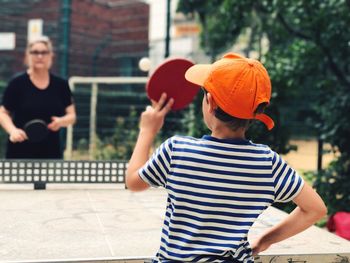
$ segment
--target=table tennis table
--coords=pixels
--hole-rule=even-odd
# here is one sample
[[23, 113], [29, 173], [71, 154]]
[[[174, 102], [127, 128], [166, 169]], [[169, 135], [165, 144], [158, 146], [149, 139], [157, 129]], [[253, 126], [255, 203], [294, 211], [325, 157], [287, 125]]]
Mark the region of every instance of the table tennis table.
[[[153, 189], [140, 193], [133, 193], [125, 189], [125, 180], [124, 176], [127, 165], [126, 161], [77, 161], [55, 160], [0, 160], [0, 262], [32, 263], [47, 262], [52, 263], [77, 262], [149, 262], [159, 247], [161, 230], [166, 203], [166, 191], [161, 189]], [[289, 239], [274, 245], [255, 259], [256, 263], [277, 263], [281, 262], [294, 263], [304, 262], [313, 263], [350, 263], [350, 242], [316, 227], [311, 227], [306, 231]], [[271, 226], [277, 223], [287, 215], [283, 212], [272, 207], [261, 215], [249, 233], [250, 240]], [[32, 189], [46, 189], [37, 191]]]
[[[139, 193], [134, 193], [124, 189], [122, 185], [99, 185], [100, 189], [90, 185], [79, 185], [78, 190], [76, 186], [54, 184], [49, 186], [46, 190], [36, 191], [24, 186], [14, 189], [14, 185], [1, 185], [0, 200], [0, 262], [37, 262], [80, 262], [149, 262], [156, 253], [159, 246], [161, 230], [166, 203], [166, 192], [161, 189], [152, 189]], [[350, 242], [317, 227], [312, 227], [306, 231], [289, 239], [274, 245], [256, 258], [255, 262], [265, 263], [282, 262], [295, 263], [299, 262], [318, 263], [343, 263], [350, 262]], [[283, 212], [271, 207], [257, 221], [250, 232], [249, 238], [252, 239], [267, 228], [278, 222], [287, 215]]]

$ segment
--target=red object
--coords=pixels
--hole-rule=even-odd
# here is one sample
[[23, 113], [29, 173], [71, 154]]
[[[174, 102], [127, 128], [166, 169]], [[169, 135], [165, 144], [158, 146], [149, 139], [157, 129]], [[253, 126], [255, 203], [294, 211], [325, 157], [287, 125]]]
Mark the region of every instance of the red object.
[[175, 58], [177, 59], [170, 59], [161, 64], [153, 73], [150, 78], [146, 86], [146, 91], [149, 98], [157, 102], [164, 91], [167, 95], [167, 98], [174, 98], [174, 103], [171, 110], [179, 110], [186, 107], [191, 103], [201, 87], [190, 82], [185, 79], [185, 72], [194, 64], [190, 61], [185, 59]]
[[350, 212], [337, 212], [328, 219], [327, 226], [328, 230], [334, 232], [339, 236], [348, 240], [350, 240]]

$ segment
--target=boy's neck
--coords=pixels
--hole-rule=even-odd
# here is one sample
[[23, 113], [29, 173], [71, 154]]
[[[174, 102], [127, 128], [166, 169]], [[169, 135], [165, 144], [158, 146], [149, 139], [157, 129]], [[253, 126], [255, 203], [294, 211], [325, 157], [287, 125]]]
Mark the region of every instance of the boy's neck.
[[234, 131], [230, 129], [225, 126], [220, 126], [218, 127], [214, 127], [212, 130], [211, 136], [220, 139], [245, 139], [245, 134], [246, 130], [242, 128]]

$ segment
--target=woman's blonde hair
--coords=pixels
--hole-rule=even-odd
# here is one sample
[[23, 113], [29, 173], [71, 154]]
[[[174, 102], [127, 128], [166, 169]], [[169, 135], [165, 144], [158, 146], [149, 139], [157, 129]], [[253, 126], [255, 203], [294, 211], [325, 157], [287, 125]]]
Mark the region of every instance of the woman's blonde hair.
[[37, 43], [43, 43], [47, 48], [50, 53], [54, 52], [53, 51], [53, 46], [51, 41], [49, 37], [47, 36], [42, 35], [34, 38], [28, 41], [25, 53], [24, 64], [27, 66], [29, 66], [28, 59], [29, 53], [31, 49], [32, 46]]

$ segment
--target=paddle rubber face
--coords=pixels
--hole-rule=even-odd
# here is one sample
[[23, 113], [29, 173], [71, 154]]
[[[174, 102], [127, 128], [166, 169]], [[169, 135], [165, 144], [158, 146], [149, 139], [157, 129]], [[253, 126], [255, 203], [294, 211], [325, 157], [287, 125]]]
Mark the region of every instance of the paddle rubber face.
[[190, 60], [176, 58], [167, 60], [156, 69], [151, 76], [146, 86], [146, 91], [148, 96], [150, 100], [158, 101], [162, 93], [165, 92], [168, 99], [172, 98], [174, 99], [174, 103], [171, 110], [179, 110], [184, 108], [191, 103], [198, 92], [200, 88], [199, 86], [189, 82], [185, 78], [185, 73], [193, 64]]
[[42, 120], [38, 119], [34, 119], [26, 123], [24, 127], [24, 130], [30, 142], [40, 142], [44, 140], [47, 136], [49, 131], [48, 130], [46, 122]]

